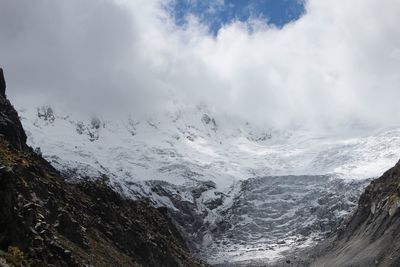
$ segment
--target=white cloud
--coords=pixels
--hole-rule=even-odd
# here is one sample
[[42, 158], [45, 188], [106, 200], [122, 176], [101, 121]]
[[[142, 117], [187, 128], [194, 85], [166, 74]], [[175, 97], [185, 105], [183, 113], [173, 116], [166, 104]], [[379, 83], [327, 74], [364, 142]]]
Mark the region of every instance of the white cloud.
[[256, 30], [250, 34], [245, 23], [234, 22], [220, 30], [217, 37], [210, 36], [205, 27], [192, 18], [190, 23], [183, 28], [177, 27], [171, 18], [160, 6], [161, 0], [119, 0], [118, 4], [110, 0], [84, 1], [18, 0], [12, 1], [0, 0], [0, 60], [9, 75], [9, 84], [15, 87], [15, 95], [32, 90], [39, 92], [63, 92], [63, 99], [80, 98], [84, 102], [106, 104], [113, 108], [121, 105], [122, 98], [129, 106], [164, 107], [172, 97], [187, 104], [206, 102], [223, 111], [251, 118], [260, 122], [281, 126], [306, 124], [321, 127], [335, 128], [339, 125], [356, 122], [385, 125], [400, 123], [397, 101], [400, 97], [399, 53], [400, 47], [400, 29], [397, 24], [400, 11], [400, 2], [395, 0], [352, 0], [341, 2], [334, 0], [308, 0], [307, 12], [301, 19], [278, 30], [256, 21], [249, 22]]

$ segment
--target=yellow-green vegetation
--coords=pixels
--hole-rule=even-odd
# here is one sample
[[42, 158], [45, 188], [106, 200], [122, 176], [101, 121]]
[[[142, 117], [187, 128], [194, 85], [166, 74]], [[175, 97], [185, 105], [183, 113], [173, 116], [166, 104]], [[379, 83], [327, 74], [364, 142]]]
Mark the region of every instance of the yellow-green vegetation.
[[25, 253], [21, 251], [18, 247], [14, 246], [9, 246], [7, 252], [5, 253], [1, 253], [4, 255], [1, 255], [6, 261], [9, 265], [17, 267], [29, 266]]
[[15, 166], [16, 165], [27, 167], [31, 165], [32, 158], [31, 160], [27, 155], [20, 151], [15, 151], [11, 148], [10, 147], [9, 143], [2, 138], [0, 136], [0, 163], [6, 166], [11, 167]]
[[16, 164], [17, 162], [17, 158], [15, 153], [11, 153], [8, 143], [9, 142], [7, 142], [1, 138], [0, 139], [0, 162], [4, 165], [8, 166], [12, 166]]

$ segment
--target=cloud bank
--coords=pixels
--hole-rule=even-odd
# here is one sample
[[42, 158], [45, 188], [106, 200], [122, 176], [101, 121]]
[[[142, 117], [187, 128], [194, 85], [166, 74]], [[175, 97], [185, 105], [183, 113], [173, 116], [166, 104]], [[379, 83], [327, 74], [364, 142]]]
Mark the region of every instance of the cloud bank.
[[396, 0], [352, 0], [341, 2], [334, 0], [309, 0], [306, 5], [306, 12], [302, 18], [279, 29], [270, 26], [256, 19], [245, 22], [234, 22], [221, 28], [215, 37], [194, 17], [188, 18], [189, 23], [183, 27], [175, 25], [173, 16], [163, 8], [167, 0], [82, 0], [55, 1], [51, 0], [0, 0], [0, 64], [5, 67], [9, 88], [7, 93], [15, 99], [30, 95], [43, 99], [50, 98], [70, 105], [75, 104], [106, 109], [130, 108], [135, 109], [162, 109], [170, 107], [172, 103], [184, 103], [188, 105], [206, 103], [215, 109], [275, 127], [287, 127], [293, 125], [308, 125], [332, 129], [341, 125], [357, 123], [384, 126], [400, 123], [400, 114], [397, 103], [400, 98], [400, 29], [398, 25], [400, 2]]

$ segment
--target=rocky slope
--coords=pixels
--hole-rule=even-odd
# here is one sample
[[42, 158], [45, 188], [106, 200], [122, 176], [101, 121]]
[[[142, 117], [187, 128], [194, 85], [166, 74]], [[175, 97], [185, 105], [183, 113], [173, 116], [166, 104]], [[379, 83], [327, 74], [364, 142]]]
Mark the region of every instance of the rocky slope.
[[379, 179], [373, 180], [361, 196], [358, 206], [353, 215], [346, 220], [339, 229], [336, 238], [331, 245], [326, 248], [322, 254], [323, 256], [318, 258], [313, 265], [320, 266], [400, 266], [400, 204], [400, 162], [386, 172]]
[[256, 259], [249, 259], [244, 261], [233, 263], [216, 265], [227, 267], [261, 266], [270, 267], [307, 267], [311, 266], [316, 267], [365, 267], [370, 266], [395, 267], [400, 266], [400, 181], [400, 161], [395, 166], [386, 172], [379, 178], [372, 181], [367, 187], [358, 202], [358, 206], [352, 212], [329, 237], [314, 246], [304, 248], [300, 248], [284, 253], [285, 256], [273, 262]]
[[3, 93], [0, 99], [0, 266], [204, 266], [205, 264], [193, 258], [188, 251], [182, 238], [163, 209], [156, 209], [144, 201], [134, 201], [125, 199], [101, 182], [79, 182], [74, 184], [66, 183], [55, 169], [35, 151], [26, 145], [26, 136], [16, 112]]

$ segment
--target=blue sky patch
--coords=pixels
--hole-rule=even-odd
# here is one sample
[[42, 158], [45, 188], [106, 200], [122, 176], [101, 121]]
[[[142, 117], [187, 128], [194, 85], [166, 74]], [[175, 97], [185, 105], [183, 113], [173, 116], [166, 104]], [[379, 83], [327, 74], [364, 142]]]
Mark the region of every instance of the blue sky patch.
[[209, 27], [211, 33], [216, 34], [222, 26], [236, 20], [244, 22], [251, 18], [257, 18], [262, 20], [271, 25], [281, 27], [290, 22], [299, 19], [305, 11], [305, 7], [304, 0], [172, 0], [168, 7], [175, 19], [176, 25], [185, 25], [187, 16], [192, 15], [198, 17], [201, 22]]

